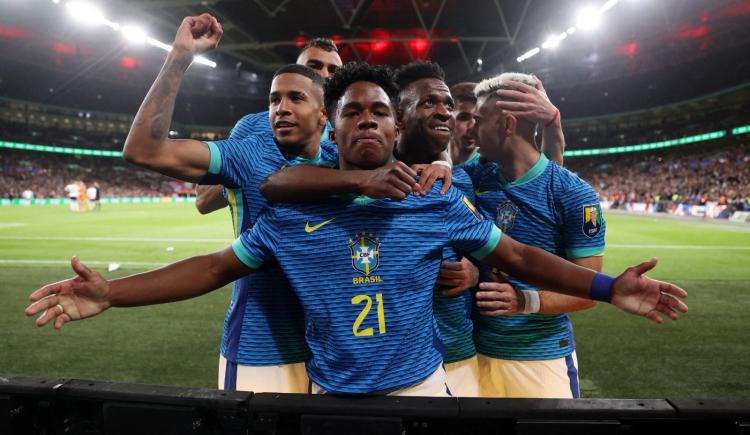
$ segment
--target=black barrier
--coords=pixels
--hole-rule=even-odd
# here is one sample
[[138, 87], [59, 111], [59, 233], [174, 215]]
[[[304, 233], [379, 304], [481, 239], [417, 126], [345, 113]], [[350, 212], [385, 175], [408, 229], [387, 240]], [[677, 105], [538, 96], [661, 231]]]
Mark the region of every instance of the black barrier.
[[750, 401], [650, 400], [596, 400], [441, 398], [415, 397], [350, 397], [240, 392], [60, 379], [0, 378], [0, 434], [278, 434], [360, 434], [574, 434], [673, 433], [750, 434]]

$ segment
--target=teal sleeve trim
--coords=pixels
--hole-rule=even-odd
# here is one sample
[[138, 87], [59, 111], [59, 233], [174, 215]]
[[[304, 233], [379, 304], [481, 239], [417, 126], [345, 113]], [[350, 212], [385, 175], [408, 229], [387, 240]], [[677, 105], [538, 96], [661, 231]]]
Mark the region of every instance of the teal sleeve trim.
[[209, 141], [207, 144], [209, 148], [210, 154], [210, 161], [208, 171], [211, 174], [218, 175], [221, 169], [221, 165], [222, 161], [221, 152], [218, 146], [213, 142]]
[[247, 266], [252, 269], [258, 269], [263, 263], [254, 258], [247, 250], [242, 243], [241, 239], [236, 239], [232, 244], [232, 248], [235, 254], [241, 262]]
[[483, 247], [469, 254], [474, 258], [480, 261], [489, 255], [494, 250], [501, 240], [502, 232], [498, 227], [493, 224], [491, 232], [488, 240]]
[[604, 245], [601, 246], [591, 247], [571, 249], [566, 249], [566, 256], [569, 260], [573, 259], [589, 257], [600, 255], [604, 253], [605, 247]]

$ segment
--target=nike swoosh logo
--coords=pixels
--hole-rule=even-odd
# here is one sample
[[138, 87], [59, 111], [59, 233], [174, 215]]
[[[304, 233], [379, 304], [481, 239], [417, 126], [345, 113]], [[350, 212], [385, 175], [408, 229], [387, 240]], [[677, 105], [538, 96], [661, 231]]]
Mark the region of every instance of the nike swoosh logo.
[[335, 218], [328, 220], [320, 223], [316, 225], [312, 226], [309, 225], [309, 222], [306, 223], [305, 230], [307, 233], [311, 233], [319, 229], [329, 223], [333, 221]]

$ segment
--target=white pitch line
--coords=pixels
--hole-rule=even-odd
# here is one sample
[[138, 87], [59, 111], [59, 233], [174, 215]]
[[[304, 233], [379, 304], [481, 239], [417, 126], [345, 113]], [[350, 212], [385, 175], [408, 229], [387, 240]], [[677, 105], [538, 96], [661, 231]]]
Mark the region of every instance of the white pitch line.
[[[28, 265], [32, 266], [37, 265], [70, 265], [70, 260], [47, 260], [25, 259], [0, 259], [0, 264], [19, 265]], [[157, 267], [163, 266], [169, 263], [155, 262], [133, 262], [111, 261], [84, 261], [82, 262], [87, 265], [96, 266], [107, 266], [112, 263], [116, 263], [122, 266], [134, 266]]]
[[750, 246], [732, 246], [710, 245], [668, 245], [646, 244], [607, 244], [604, 248], [625, 249], [659, 249], [676, 250], [680, 249], [689, 250], [717, 250], [740, 251], [746, 251], [750, 250]]
[[0, 240], [33, 241], [94, 241], [117, 242], [170, 242], [207, 243], [230, 243], [232, 239], [191, 238], [173, 238], [139, 237], [71, 237], [51, 236], [47, 237], [41, 236], [0, 236]]

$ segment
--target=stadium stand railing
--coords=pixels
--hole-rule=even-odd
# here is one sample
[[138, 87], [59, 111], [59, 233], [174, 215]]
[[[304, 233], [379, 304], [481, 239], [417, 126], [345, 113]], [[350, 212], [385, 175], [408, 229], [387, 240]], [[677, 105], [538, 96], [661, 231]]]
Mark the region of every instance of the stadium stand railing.
[[750, 432], [750, 401], [651, 399], [647, 400], [597, 399], [504, 399], [371, 396], [365, 397], [238, 392], [203, 389], [103, 382], [73, 379], [45, 379], [18, 377], [0, 377], [0, 433], [99, 434], [344, 434], [488, 434], [673, 433], [697, 433], [746, 434]]

